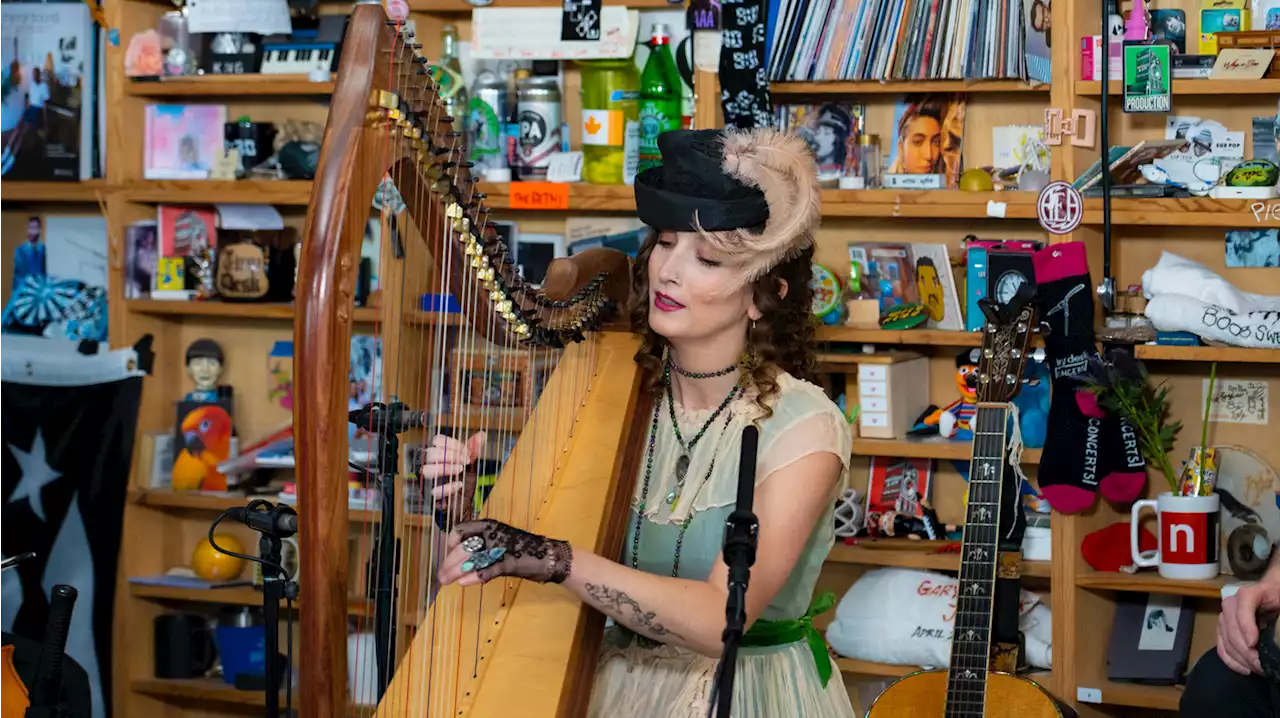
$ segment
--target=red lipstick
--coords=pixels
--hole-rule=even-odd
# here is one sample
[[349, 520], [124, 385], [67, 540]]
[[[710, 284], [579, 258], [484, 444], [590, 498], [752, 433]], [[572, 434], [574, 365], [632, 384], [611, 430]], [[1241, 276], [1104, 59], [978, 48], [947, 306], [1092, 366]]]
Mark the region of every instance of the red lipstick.
[[665, 312], [673, 312], [685, 308], [684, 305], [676, 301], [667, 295], [658, 292], [654, 294], [653, 305], [659, 310]]

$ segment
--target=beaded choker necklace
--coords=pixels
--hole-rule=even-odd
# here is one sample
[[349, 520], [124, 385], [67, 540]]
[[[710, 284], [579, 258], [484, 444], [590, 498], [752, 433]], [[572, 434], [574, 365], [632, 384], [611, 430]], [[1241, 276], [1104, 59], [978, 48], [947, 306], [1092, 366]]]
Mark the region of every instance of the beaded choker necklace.
[[673, 361], [669, 360], [667, 363], [670, 370], [674, 370], [678, 374], [687, 378], [696, 379], [701, 379], [714, 378], [727, 375], [739, 369], [741, 364], [736, 363], [723, 369], [711, 372], [694, 372], [683, 369]]

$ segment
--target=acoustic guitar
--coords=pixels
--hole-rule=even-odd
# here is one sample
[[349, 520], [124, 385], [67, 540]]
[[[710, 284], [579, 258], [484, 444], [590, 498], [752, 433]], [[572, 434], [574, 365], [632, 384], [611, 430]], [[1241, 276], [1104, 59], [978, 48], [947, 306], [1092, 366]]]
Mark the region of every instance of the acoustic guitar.
[[1002, 492], [1006, 460], [1007, 428], [1011, 401], [1020, 388], [1034, 315], [1027, 292], [1021, 292], [1007, 305], [997, 306], [983, 299], [987, 319], [977, 377], [977, 408], [971, 424], [974, 436], [968, 494], [967, 519], [963, 530], [962, 553], [949, 668], [915, 672], [892, 683], [873, 703], [866, 718], [1060, 718], [1063, 714], [1055, 700], [1038, 684], [992, 666], [993, 654], [1003, 652], [1001, 663], [1010, 663], [1007, 647], [993, 646], [992, 631], [996, 608], [997, 577], [1015, 577], [1020, 555], [1000, 554], [1002, 512], [1022, 510], [1018, 492]]

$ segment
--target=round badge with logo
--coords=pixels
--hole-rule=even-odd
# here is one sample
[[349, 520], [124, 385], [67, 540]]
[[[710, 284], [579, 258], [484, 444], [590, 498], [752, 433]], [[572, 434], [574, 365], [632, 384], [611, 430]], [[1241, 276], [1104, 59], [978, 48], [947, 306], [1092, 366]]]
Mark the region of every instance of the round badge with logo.
[[1037, 200], [1037, 215], [1039, 222], [1044, 229], [1052, 234], [1059, 235], [1070, 233], [1078, 227], [1083, 219], [1084, 203], [1081, 193], [1065, 181], [1056, 181], [1047, 185], [1040, 193]]
[[882, 328], [888, 330], [901, 330], [913, 328], [925, 322], [927, 318], [927, 312], [925, 306], [918, 304], [900, 304], [881, 316], [879, 323]]
[[385, 9], [389, 17], [393, 20], [399, 22], [403, 22], [409, 17], [410, 9], [408, 3], [404, 0], [386, 0]]

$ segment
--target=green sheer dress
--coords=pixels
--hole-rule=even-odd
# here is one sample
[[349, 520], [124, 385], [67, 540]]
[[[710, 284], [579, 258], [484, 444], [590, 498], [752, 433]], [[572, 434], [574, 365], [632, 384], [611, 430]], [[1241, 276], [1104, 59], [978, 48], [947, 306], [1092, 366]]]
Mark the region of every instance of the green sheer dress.
[[[852, 718], [853, 712], [841, 676], [825, 658], [825, 644], [809, 624], [814, 587], [822, 565], [834, 541], [833, 505], [846, 486], [851, 444], [851, 429], [837, 407], [815, 386], [784, 373], [778, 377], [779, 392], [769, 401], [774, 414], [761, 420], [756, 484], [774, 480], [772, 473], [814, 452], [829, 452], [841, 458], [841, 478], [831, 486], [830, 507], [815, 526], [792, 573], [749, 633], [738, 658], [733, 714], [734, 718], [771, 718], [797, 716], [808, 718]], [[665, 500], [676, 487], [675, 467], [681, 451], [673, 432], [665, 396], [659, 415], [653, 467], [647, 496], [643, 496], [644, 461], [641, 465], [622, 562], [631, 567], [636, 544], [639, 570], [703, 581], [719, 559], [726, 516], [734, 509], [742, 428], [762, 415], [751, 393], [734, 401], [695, 447], [679, 499], [672, 506]], [[601, 654], [590, 712], [591, 718], [706, 718], [717, 660], [679, 647], [658, 644], [617, 626], [609, 627]], [[691, 437], [709, 419], [712, 410], [685, 412], [677, 403], [676, 416], [683, 436]], [[634, 544], [637, 516], [642, 516], [639, 542]]]

